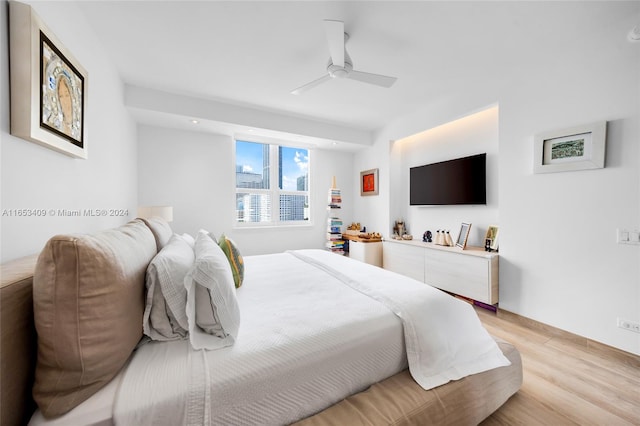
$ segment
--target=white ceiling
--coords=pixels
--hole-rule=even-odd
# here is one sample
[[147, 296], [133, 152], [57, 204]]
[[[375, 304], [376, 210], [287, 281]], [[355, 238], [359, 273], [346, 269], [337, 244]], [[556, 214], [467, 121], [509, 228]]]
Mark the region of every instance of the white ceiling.
[[[591, 5], [590, 13], [580, 14], [582, 7], [576, 2], [523, 2], [341, 1], [316, 2], [304, 1], [258, 2], [236, 1], [91, 1], [78, 4], [127, 84], [326, 122], [373, 131], [392, 120], [416, 110], [453, 92], [459, 93], [479, 86], [503, 88], [506, 80], [515, 79], [523, 67], [540, 67], [546, 49], [573, 43], [587, 27], [591, 34], [616, 23], [600, 22], [593, 8], [606, 7], [606, 3]], [[329, 54], [322, 23], [324, 19], [343, 20], [350, 37], [347, 48], [357, 70], [398, 77], [393, 88], [385, 89], [351, 80], [336, 79], [298, 96], [289, 94], [291, 90], [324, 75]], [[576, 19], [567, 20], [566, 8], [571, 8]], [[630, 28], [620, 28], [621, 37], [625, 37]], [[141, 120], [150, 120], [149, 114], [140, 114]]]

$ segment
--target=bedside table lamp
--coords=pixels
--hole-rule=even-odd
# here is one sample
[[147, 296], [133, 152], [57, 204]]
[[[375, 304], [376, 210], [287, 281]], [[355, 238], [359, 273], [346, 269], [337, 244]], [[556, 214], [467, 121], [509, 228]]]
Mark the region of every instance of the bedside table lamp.
[[138, 207], [137, 216], [141, 218], [148, 219], [154, 217], [159, 217], [163, 219], [167, 222], [171, 222], [173, 219], [173, 206], [142, 206]]

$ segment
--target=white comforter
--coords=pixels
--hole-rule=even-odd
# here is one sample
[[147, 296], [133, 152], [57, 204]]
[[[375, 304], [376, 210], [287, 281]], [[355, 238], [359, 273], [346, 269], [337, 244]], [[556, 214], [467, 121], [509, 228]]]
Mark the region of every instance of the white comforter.
[[391, 272], [340, 257], [335, 258], [327, 252], [303, 251], [291, 253], [299, 258], [324, 270], [352, 288], [382, 303], [402, 320], [409, 368], [412, 376], [424, 389], [430, 389], [466, 376], [510, 364], [495, 342], [481, 324], [473, 308], [468, 304], [452, 297], [437, 289]]
[[465, 376], [509, 364], [494, 341], [483, 328], [471, 306], [421, 283], [393, 273], [320, 250], [304, 250], [294, 252], [245, 258], [246, 281], [237, 293], [242, 315], [238, 341], [231, 347], [213, 351], [193, 351], [187, 341], [151, 343], [140, 348], [131, 361], [120, 387], [114, 411], [116, 425], [162, 424], [175, 425], [287, 424], [308, 416], [405, 368], [408, 361], [412, 376], [423, 388], [428, 389]]

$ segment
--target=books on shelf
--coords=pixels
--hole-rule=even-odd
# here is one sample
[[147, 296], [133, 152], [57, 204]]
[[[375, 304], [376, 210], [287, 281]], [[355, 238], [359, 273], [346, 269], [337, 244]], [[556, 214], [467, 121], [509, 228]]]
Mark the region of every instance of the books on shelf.
[[339, 189], [332, 188], [334, 189], [330, 189], [328, 199], [328, 203], [330, 207], [335, 206], [340, 209], [340, 205], [342, 201], [340, 191]]
[[336, 241], [328, 241], [326, 244], [326, 248], [332, 252], [342, 254], [344, 254], [344, 241], [340, 240]]
[[[333, 210], [327, 220], [327, 241], [325, 244], [326, 249], [334, 253], [340, 254], [344, 254], [345, 242], [342, 236], [342, 219], [334, 214]], [[340, 190], [336, 188], [330, 188], [328, 195], [328, 209], [332, 210], [335, 209], [340, 209], [342, 201]]]
[[328, 202], [328, 207], [332, 209], [337, 209], [341, 208], [341, 203], [342, 201], [339, 189], [332, 189], [329, 191]]
[[333, 248], [343, 248], [344, 246], [344, 241], [342, 240], [334, 240], [332, 241], [327, 241], [326, 246], [326, 247]]

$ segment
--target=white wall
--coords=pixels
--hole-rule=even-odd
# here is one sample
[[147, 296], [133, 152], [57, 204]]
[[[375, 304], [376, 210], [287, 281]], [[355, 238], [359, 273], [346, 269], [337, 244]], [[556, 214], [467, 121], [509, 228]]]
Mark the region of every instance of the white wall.
[[[412, 114], [390, 123], [377, 133], [375, 146], [355, 159], [354, 183], [358, 171], [381, 164], [381, 190], [386, 190], [378, 200], [361, 200], [356, 204], [355, 217], [365, 217], [381, 229], [390, 229], [392, 220], [408, 205], [399, 156], [392, 142], [451, 121], [495, 103], [499, 104], [499, 182], [498, 186], [500, 241], [500, 307], [513, 312], [636, 354], [640, 354], [640, 335], [616, 327], [618, 317], [640, 322], [640, 246], [618, 245], [615, 240], [616, 228], [640, 228], [640, 216], [640, 45], [626, 41], [626, 32], [640, 21], [640, 2], [580, 2], [528, 3], [514, 2], [503, 6], [514, 10], [509, 15], [518, 17], [516, 29], [532, 35], [531, 44], [514, 53], [523, 64], [517, 75], [507, 75], [424, 107]], [[606, 169], [547, 174], [533, 174], [533, 138], [536, 133], [599, 121], [608, 120]], [[582, 22], [598, 22], [577, 35], [575, 25]], [[385, 159], [381, 156], [390, 151], [395, 154]]]
[[[336, 176], [338, 185], [349, 183], [352, 172], [353, 154], [316, 149], [311, 149], [310, 181], [312, 224], [300, 227], [260, 228], [234, 228], [235, 170], [235, 144], [230, 136], [168, 129], [144, 125], [139, 127], [138, 169], [139, 177], [139, 198], [141, 205], [174, 205], [174, 220], [171, 224], [175, 232], [195, 234], [201, 227], [219, 236], [222, 232], [234, 239], [244, 255], [264, 254], [302, 248], [322, 248], [325, 242], [327, 209], [327, 195], [332, 176]], [[345, 222], [351, 221], [353, 195], [350, 186], [342, 186], [342, 194], [344, 202], [341, 214]]]
[[[135, 216], [137, 201], [136, 146], [136, 132], [135, 125], [123, 105], [123, 85], [116, 71], [82, 15], [72, 3], [58, 3], [34, 2], [33, 6], [37, 13], [89, 73], [89, 99], [85, 118], [86, 136], [89, 158], [82, 160], [72, 158], [10, 135], [9, 81], [8, 42], [5, 24], [8, 20], [8, 5], [6, 1], [0, 1], [0, 20], [2, 24], [0, 54], [0, 90], [1, 186], [1, 210], [6, 213], [1, 220], [1, 260], [4, 261], [39, 252], [51, 236], [62, 233], [90, 232], [120, 225]], [[82, 209], [129, 209], [129, 217], [18, 217], [6, 215], [12, 209]]]
[[[354, 158], [354, 166], [352, 174], [349, 180], [354, 197], [353, 202], [354, 204], [353, 221], [358, 222], [370, 232], [378, 232], [386, 236], [392, 227], [390, 223], [390, 179], [389, 175], [391, 171], [390, 163], [391, 159], [390, 150], [390, 144], [378, 141], [372, 148], [365, 149], [359, 152]], [[360, 196], [360, 172], [366, 170], [378, 168], [379, 186], [379, 194], [372, 196]]]
[[[424, 231], [431, 230], [434, 235], [437, 229], [449, 230], [455, 242], [459, 232], [461, 223], [464, 222], [472, 224], [469, 236], [468, 245], [483, 246], [485, 233], [489, 225], [498, 224], [499, 212], [498, 192], [499, 188], [498, 179], [499, 158], [498, 153], [498, 107], [493, 107], [488, 109], [394, 142], [398, 147], [392, 151], [401, 157], [399, 161], [401, 183], [398, 190], [402, 193], [402, 217], [414, 238], [421, 238]], [[408, 206], [409, 168], [472, 155], [486, 153], [487, 205], [451, 206]]]

